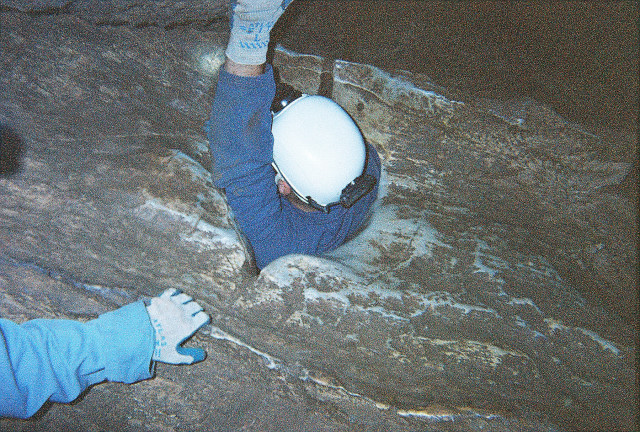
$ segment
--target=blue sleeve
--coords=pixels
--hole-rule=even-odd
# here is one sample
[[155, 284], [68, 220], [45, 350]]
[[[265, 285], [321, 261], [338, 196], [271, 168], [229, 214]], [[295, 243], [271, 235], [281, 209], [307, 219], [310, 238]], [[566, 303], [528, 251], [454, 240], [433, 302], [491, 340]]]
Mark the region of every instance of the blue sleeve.
[[104, 314], [94, 320], [84, 323], [68, 320], [50, 320], [38, 319], [19, 324], [0, 318], [0, 417], [14, 417], [29, 418], [48, 400], [55, 402], [70, 402], [89, 386], [106, 380], [129, 383], [152, 377], [152, 356], [154, 344], [154, 335], [145, 306], [141, 301]]
[[[258, 266], [262, 267], [272, 260], [271, 251], [281, 254], [287, 253], [278, 245], [273, 243], [272, 239], [280, 239], [292, 246], [298, 244], [293, 237], [295, 227], [287, 226], [288, 222], [282, 212], [281, 202], [274, 179], [274, 172], [271, 166], [273, 151], [273, 137], [271, 133], [272, 116], [269, 108], [275, 95], [275, 85], [272, 66], [267, 65], [265, 73], [257, 77], [243, 77], [231, 74], [221, 68], [210, 118], [207, 129], [212, 161], [212, 175], [215, 186], [225, 189], [227, 201], [240, 228], [251, 243]], [[300, 248], [300, 253], [306, 252]]]
[[[267, 65], [265, 73], [257, 77], [240, 77], [221, 70], [219, 77], [210, 119], [206, 127], [211, 150], [213, 182], [216, 186], [225, 190], [228, 203], [240, 228], [252, 246], [257, 266], [261, 269], [276, 258], [292, 253], [316, 255], [334, 248], [340, 244], [361, 225], [369, 208], [377, 195], [377, 187], [350, 209], [334, 208], [327, 214], [320, 212], [305, 213], [292, 206], [287, 199], [279, 197], [274, 179], [275, 174], [271, 164], [273, 157], [272, 117], [270, 107], [275, 94], [275, 83], [271, 66]], [[369, 146], [370, 158], [369, 172], [380, 178], [380, 161], [374, 149]]]

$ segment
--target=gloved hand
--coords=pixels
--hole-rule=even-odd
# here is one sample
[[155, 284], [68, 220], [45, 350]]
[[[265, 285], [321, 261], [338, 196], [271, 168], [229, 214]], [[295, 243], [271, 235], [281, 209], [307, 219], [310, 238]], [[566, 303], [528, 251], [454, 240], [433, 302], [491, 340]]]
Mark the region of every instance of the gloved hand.
[[266, 55], [270, 38], [270, 31], [286, 8], [294, 0], [232, 0], [232, 7], [231, 30], [229, 42], [225, 53], [227, 57], [237, 63], [249, 65], [258, 65], [266, 62]]
[[152, 360], [160, 362], [174, 364], [190, 364], [204, 360], [205, 356], [204, 350], [199, 348], [184, 348], [180, 346], [183, 342], [195, 333], [200, 328], [211, 320], [199, 304], [193, 301], [191, 297], [175, 289], [168, 289], [159, 296], [152, 298], [146, 308], [155, 331], [155, 346]]

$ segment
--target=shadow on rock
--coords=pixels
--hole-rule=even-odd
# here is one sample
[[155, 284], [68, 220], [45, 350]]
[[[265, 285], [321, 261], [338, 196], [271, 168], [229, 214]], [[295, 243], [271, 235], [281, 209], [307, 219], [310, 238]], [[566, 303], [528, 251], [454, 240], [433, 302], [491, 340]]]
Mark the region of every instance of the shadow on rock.
[[18, 172], [20, 168], [20, 163], [23, 152], [23, 146], [21, 138], [10, 128], [4, 124], [0, 124], [0, 177], [8, 177]]

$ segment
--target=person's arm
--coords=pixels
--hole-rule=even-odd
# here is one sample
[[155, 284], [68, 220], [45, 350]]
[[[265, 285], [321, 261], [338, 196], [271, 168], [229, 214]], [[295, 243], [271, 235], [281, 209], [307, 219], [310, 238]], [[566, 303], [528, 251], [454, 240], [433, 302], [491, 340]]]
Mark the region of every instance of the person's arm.
[[70, 402], [89, 386], [107, 380], [129, 383], [152, 377], [152, 356], [154, 345], [154, 331], [143, 303], [138, 302], [104, 314], [94, 320], [84, 323], [68, 320], [32, 320], [19, 325], [4, 319], [0, 319], [0, 381], [2, 385], [0, 392], [0, 416], [27, 418], [34, 414], [48, 400], [55, 402]]
[[161, 296], [152, 298], [147, 306], [141, 301], [104, 314], [94, 320], [85, 323], [60, 319], [52, 320], [38, 319], [19, 324], [0, 318], [0, 417], [30, 418], [48, 400], [55, 402], [70, 402], [89, 386], [106, 380], [127, 383], [131, 383], [152, 377], [155, 361], [176, 364], [187, 364], [204, 359], [204, 351], [197, 348], [184, 348], [179, 345], [209, 320], [202, 308], [188, 296], [175, 290], [167, 290]]
[[274, 172], [271, 166], [273, 158], [273, 138], [271, 132], [271, 116], [270, 107], [275, 95], [275, 86], [272, 67], [265, 64], [270, 30], [290, 1], [274, 0], [240, 0], [231, 2], [233, 10], [230, 39], [226, 51], [226, 62], [219, 76], [210, 118], [206, 126], [212, 158], [212, 178], [217, 187], [225, 190], [227, 200], [242, 231], [252, 244], [259, 268], [272, 258], [262, 258], [261, 245], [268, 242], [277, 252], [282, 250], [272, 241], [280, 240], [295, 247], [297, 243], [288, 237], [295, 231], [286, 226], [287, 221], [282, 218], [280, 200], [274, 180]]
[[[284, 236], [290, 236], [293, 231], [287, 227], [281, 209], [281, 203], [274, 180], [275, 174], [271, 165], [273, 158], [273, 137], [271, 131], [271, 118], [270, 106], [275, 94], [275, 84], [271, 66], [267, 64], [265, 73], [258, 76], [242, 76], [228, 72], [226, 68], [220, 72], [210, 118], [207, 127], [212, 160], [212, 178], [215, 185], [225, 191], [227, 200], [240, 229], [248, 238], [254, 250], [256, 261], [259, 267], [263, 267], [267, 259], [263, 259], [262, 245], [268, 243], [271, 250], [282, 250], [274, 241]], [[289, 244], [293, 246], [297, 243], [290, 238]]]

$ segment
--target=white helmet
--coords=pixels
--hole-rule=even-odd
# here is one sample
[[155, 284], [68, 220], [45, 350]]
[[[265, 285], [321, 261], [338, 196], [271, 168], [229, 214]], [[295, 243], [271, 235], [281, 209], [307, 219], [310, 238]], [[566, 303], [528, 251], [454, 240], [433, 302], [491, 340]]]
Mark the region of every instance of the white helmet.
[[[353, 195], [355, 180], [363, 177], [366, 160], [366, 146], [360, 130], [345, 110], [332, 100], [322, 96], [303, 95], [290, 102], [283, 103], [284, 108], [274, 114], [272, 129], [274, 139], [273, 156], [273, 165], [278, 175], [284, 179], [302, 201], [326, 212], [331, 205], [338, 204], [348, 207], [373, 187], [376, 178], [367, 175], [365, 190], [360, 187], [355, 188], [357, 197]], [[350, 196], [345, 198], [345, 189], [351, 185]]]

